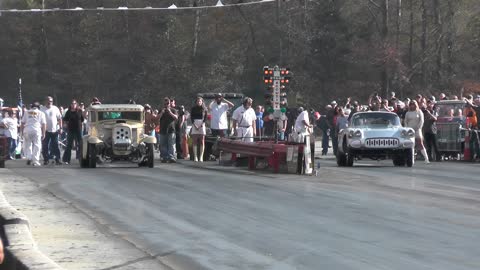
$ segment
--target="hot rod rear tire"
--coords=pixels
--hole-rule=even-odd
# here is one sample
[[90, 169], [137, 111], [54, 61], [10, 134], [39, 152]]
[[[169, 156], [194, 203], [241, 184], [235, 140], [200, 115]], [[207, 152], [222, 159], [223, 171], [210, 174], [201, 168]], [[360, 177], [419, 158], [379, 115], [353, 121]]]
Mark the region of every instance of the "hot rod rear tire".
[[154, 144], [149, 143], [146, 148], [147, 154], [146, 152], [147, 161], [147, 165], [149, 168], [153, 168], [154, 166]]

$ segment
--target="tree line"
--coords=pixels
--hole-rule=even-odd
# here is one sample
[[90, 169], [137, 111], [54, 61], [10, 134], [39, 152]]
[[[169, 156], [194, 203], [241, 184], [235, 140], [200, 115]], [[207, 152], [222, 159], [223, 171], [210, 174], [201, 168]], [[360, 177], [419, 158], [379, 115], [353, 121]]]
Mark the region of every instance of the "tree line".
[[[400, 98], [418, 93], [436, 95], [441, 92], [460, 95], [463, 87], [464, 92], [480, 91], [479, 77], [480, 73], [480, 8], [476, 0], [280, 0], [253, 5], [205, 9], [154, 11], [117, 11], [3, 13], [0, 17], [0, 68], [1, 96], [8, 101], [16, 100], [18, 78], [23, 78], [23, 96], [28, 102], [51, 93], [61, 104], [67, 104], [71, 98], [87, 101], [94, 95], [107, 102], [122, 102], [133, 99], [140, 103], [160, 104], [163, 96], [174, 96], [183, 104], [190, 105], [198, 92], [241, 92], [261, 101], [267, 90], [262, 80], [262, 66], [276, 64], [290, 67], [294, 77], [288, 89], [289, 95], [303, 97], [299, 102], [306, 106], [319, 107], [334, 99], [351, 97], [364, 102], [373, 91], [385, 95], [394, 90]], [[127, 6], [132, 7], [166, 7], [174, 3], [179, 7], [215, 5], [216, 0], [171, 1], [153, 0], [104, 1], [98, 0], [67, 1], [55, 0], [6, 0], [1, 3], [1, 9], [60, 8], [73, 8], [79, 6], [86, 8]], [[224, 4], [243, 3], [249, 0], [223, 0]], [[289, 99], [290, 105], [295, 106], [296, 101]]]

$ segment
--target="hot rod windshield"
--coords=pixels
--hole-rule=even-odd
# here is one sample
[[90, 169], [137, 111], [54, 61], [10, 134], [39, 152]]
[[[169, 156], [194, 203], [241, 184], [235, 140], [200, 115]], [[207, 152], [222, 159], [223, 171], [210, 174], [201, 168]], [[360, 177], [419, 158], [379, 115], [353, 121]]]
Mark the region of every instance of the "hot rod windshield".
[[401, 125], [399, 117], [397, 115], [389, 113], [359, 113], [352, 116], [350, 127], [360, 127], [377, 128], [381, 128], [392, 127]]
[[98, 112], [98, 121], [107, 120], [126, 120], [141, 121], [142, 117], [142, 112], [138, 111], [104, 111], [102, 112]]

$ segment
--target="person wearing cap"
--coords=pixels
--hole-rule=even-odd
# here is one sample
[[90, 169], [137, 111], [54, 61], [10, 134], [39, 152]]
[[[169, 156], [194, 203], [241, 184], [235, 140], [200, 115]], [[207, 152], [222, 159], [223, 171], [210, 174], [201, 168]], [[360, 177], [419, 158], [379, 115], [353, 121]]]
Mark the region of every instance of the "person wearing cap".
[[221, 93], [217, 93], [219, 94], [215, 94], [215, 99], [210, 103], [208, 107], [210, 111], [211, 116], [210, 125], [212, 136], [225, 137], [227, 133], [228, 126], [227, 111], [235, 106], [233, 103], [225, 99]]
[[40, 103], [36, 102], [32, 104], [32, 105], [30, 110], [26, 111], [22, 118], [21, 131], [23, 135], [24, 141], [24, 151], [27, 158], [27, 165], [40, 166], [40, 155], [41, 151], [42, 141], [45, 137], [46, 127], [46, 120], [45, 115], [40, 109]]
[[399, 100], [396, 103], [396, 107], [395, 112], [399, 117], [401, 120], [402, 125], [403, 125], [405, 117], [405, 115], [407, 111], [406, 106], [405, 108], [405, 103]]
[[248, 142], [254, 142], [254, 134], [256, 134], [256, 125], [255, 123], [256, 119], [256, 115], [254, 109], [252, 108], [253, 100], [248, 97], [243, 100], [243, 106], [238, 107], [233, 113], [232, 117], [233, 123], [234, 134], [242, 140]]
[[100, 105], [101, 104], [100, 100], [96, 97], [93, 97], [92, 100], [91, 105]]

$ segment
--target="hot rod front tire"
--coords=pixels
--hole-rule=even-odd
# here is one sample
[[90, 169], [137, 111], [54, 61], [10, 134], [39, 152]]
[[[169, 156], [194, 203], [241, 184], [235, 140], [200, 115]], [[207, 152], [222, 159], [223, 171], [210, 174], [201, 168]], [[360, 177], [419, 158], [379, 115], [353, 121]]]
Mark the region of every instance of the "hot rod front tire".
[[96, 168], [97, 159], [96, 146], [95, 144], [90, 144], [89, 142], [87, 149], [87, 157], [88, 167], [91, 168]]
[[80, 158], [79, 160], [81, 169], [82, 168], [88, 168], [89, 164], [88, 163], [88, 151], [87, 153], [87, 157], [85, 158], [83, 158], [83, 147], [86, 147], [82, 145], [84, 144], [81, 144], [80, 147], [79, 151], [80, 153]]

